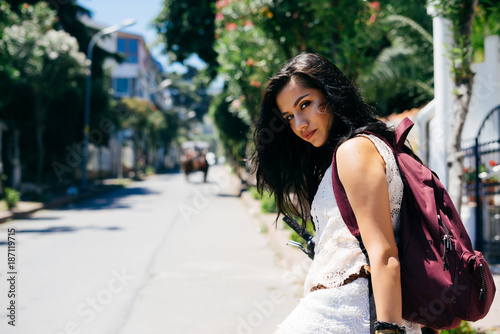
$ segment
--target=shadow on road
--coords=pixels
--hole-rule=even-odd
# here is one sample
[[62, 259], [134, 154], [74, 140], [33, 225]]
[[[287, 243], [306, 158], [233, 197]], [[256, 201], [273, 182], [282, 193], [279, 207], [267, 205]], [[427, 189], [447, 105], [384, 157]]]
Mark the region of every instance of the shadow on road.
[[54, 208], [51, 210], [100, 210], [104, 209], [108, 210], [115, 209], [127, 209], [131, 206], [123, 202], [123, 199], [130, 196], [149, 195], [161, 194], [161, 192], [156, 192], [144, 187], [130, 187], [115, 190], [105, 194], [99, 195], [93, 198], [80, 201], [75, 203], [71, 203], [58, 208]]
[[[69, 226], [55, 226], [57, 227], [52, 227], [40, 229], [16, 229], [16, 234], [27, 233], [39, 233], [43, 234], [54, 233], [60, 233], [75, 232], [83, 230], [100, 230], [117, 231], [123, 229], [120, 227], [110, 226], [106, 227], [90, 226], [79, 227]], [[9, 244], [7, 241], [0, 241], [0, 246]]]
[[59, 220], [62, 218], [60, 217], [39, 217], [27, 216], [29, 217], [24, 217], [21, 219], [15, 221], [20, 223], [25, 222], [42, 221], [55, 220]]

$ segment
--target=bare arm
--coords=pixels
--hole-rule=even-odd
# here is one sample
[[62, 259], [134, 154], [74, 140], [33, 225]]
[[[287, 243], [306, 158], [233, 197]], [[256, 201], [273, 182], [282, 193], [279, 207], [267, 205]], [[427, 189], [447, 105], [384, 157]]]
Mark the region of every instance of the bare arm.
[[337, 166], [340, 179], [343, 185], [357, 220], [362, 239], [370, 260], [373, 290], [377, 314], [377, 320], [394, 323], [401, 325], [402, 313], [400, 269], [397, 246], [394, 238], [391, 220], [388, 187], [385, 171], [385, 163], [372, 142], [364, 137], [355, 137], [342, 144], [337, 151]]

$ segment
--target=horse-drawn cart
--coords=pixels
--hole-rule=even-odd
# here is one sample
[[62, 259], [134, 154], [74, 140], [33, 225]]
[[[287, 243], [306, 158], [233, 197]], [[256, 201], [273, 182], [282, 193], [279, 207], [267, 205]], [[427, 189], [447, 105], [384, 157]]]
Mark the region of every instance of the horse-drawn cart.
[[209, 144], [205, 142], [201, 141], [187, 141], [181, 144], [182, 151], [181, 162], [181, 167], [186, 176], [186, 180], [189, 180], [188, 177], [192, 172], [200, 171], [204, 173], [204, 182], [206, 182], [209, 164], [207, 163], [206, 154], [208, 151]]

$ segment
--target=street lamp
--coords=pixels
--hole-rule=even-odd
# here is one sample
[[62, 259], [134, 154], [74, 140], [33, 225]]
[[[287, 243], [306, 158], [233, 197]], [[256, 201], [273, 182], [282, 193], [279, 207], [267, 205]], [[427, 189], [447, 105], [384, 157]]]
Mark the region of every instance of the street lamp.
[[170, 79], [166, 79], [161, 82], [155, 87], [149, 89], [148, 92], [151, 94], [156, 93], [164, 89], [172, 84], [172, 80]]
[[104, 28], [93, 35], [87, 49], [88, 69], [86, 80], [86, 92], [85, 96], [84, 119], [84, 130], [82, 162], [82, 171], [81, 190], [83, 191], [87, 189], [87, 172], [86, 168], [88, 155], [88, 142], [89, 126], [90, 112], [91, 90], [92, 66], [92, 61], [93, 49], [98, 40], [102, 37], [120, 30], [128, 26], [135, 24], [136, 20], [132, 18], [125, 20], [119, 24]]

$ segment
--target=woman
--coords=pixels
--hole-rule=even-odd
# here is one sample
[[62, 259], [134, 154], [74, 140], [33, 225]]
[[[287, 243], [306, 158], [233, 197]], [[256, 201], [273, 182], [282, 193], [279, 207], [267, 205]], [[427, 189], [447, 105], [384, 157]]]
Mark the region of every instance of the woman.
[[[256, 150], [253, 158], [256, 168], [257, 185], [260, 191], [267, 189], [275, 196], [279, 214], [290, 213], [302, 217], [304, 222], [311, 215], [315, 228], [315, 258], [308, 273], [304, 287], [305, 297], [279, 327], [279, 334], [298, 333], [370, 333], [369, 287], [367, 276], [371, 277], [377, 316], [375, 327], [381, 333], [404, 333], [420, 333], [420, 326], [402, 320], [401, 284], [397, 245], [399, 225], [399, 212], [403, 190], [403, 185], [393, 154], [383, 141], [375, 136], [360, 133], [367, 131], [381, 135], [391, 142], [395, 134], [384, 123], [376, 119], [370, 107], [364, 103], [357, 90], [335, 65], [319, 55], [301, 54], [292, 59], [269, 81], [263, 99], [255, 134]], [[370, 260], [369, 266], [356, 238], [351, 235], [341, 217], [335, 201], [332, 184], [331, 167], [333, 153], [338, 144], [336, 159], [339, 176], [357, 219], [361, 235]]]

